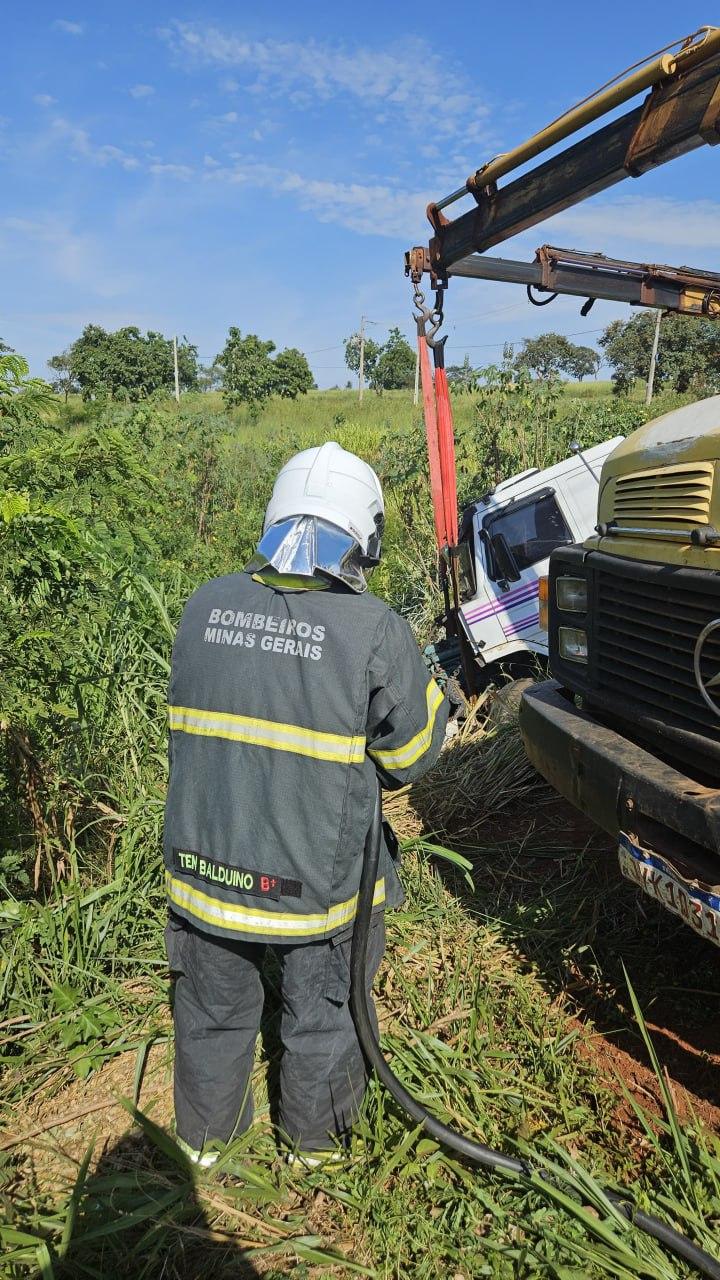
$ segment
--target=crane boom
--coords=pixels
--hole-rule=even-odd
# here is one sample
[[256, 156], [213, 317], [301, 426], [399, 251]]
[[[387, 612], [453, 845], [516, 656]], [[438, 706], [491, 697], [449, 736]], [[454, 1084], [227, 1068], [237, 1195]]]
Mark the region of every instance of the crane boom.
[[[492, 175], [498, 166], [494, 161], [483, 167], [453, 196], [428, 206], [428, 215], [434, 233], [428, 245], [427, 266], [435, 277], [444, 280], [454, 265], [474, 253], [481, 253], [532, 226], [628, 178], [637, 176], [704, 145], [720, 143], [720, 56], [717, 35], [714, 31], [702, 58], [698, 54], [689, 65], [678, 59], [677, 68], [655, 84], [643, 103], [499, 188], [495, 180], [482, 184], [483, 174]], [[460, 194], [473, 195], [476, 207], [450, 221], [441, 208]], [[522, 157], [523, 147], [512, 153]]]
[[[471, 255], [452, 264], [447, 271], [448, 277], [461, 277], [521, 284], [545, 293], [575, 295], [593, 301], [600, 298], [701, 317], [720, 318], [720, 273], [682, 266], [676, 267], [611, 258], [601, 254], [543, 245], [538, 249], [532, 262], [481, 255]], [[406, 274], [414, 270], [431, 272], [428, 250], [419, 245], [406, 255]]]

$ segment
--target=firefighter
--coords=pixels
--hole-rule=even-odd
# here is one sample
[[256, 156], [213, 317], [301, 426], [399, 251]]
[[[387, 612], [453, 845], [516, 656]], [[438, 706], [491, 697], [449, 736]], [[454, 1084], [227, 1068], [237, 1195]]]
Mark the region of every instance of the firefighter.
[[[283, 467], [276, 480], [257, 551], [246, 568], [201, 585], [185, 607], [173, 649], [169, 697], [170, 773], [165, 816], [164, 859], [170, 914], [166, 937], [170, 968], [175, 977], [175, 1109], [178, 1140], [189, 1158], [207, 1166], [217, 1158], [219, 1145], [248, 1129], [254, 1115], [249, 1081], [263, 1006], [262, 964], [268, 946], [276, 953], [281, 971], [280, 1133], [293, 1158], [313, 1163], [337, 1154], [359, 1110], [367, 1075], [349, 1007], [349, 956], [365, 836], [371, 822], [378, 774], [384, 788], [397, 788], [420, 777], [437, 759], [444, 737], [448, 707], [435, 681], [429, 678], [408, 624], [367, 590], [366, 571], [379, 562], [384, 522], [383, 492], [371, 466], [333, 442], [300, 452]], [[384, 951], [384, 910], [403, 901], [391, 833], [386, 828], [368, 955], [368, 991]]]

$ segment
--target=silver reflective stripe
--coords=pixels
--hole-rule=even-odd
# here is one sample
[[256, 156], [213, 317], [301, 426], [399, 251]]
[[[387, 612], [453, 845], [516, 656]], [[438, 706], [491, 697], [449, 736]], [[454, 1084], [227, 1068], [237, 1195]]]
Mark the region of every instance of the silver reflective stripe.
[[396, 748], [377, 750], [370, 749], [369, 754], [383, 767], [403, 770], [408, 768], [424, 754], [431, 745], [434, 725], [438, 709], [442, 705], [444, 697], [435, 680], [431, 678], [426, 690], [427, 720], [422, 730], [408, 742]]
[[[270, 934], [287, 937], [300, 937], [324, 934], [352, 921], [357, 911], [357, 893], [347, 901], [331, 906], [326, 913], [304, 914], [275, 912], [245, 907], [212, 897], [186, 884], [166, 870], [166, 890], [171, 901], [201, 921], [231, 930], [246, 933]], [[376, 882], [373, 904], [377, 906], [385, 902], [385, 883], [382, 877]]]
[[365, 737], [334, 734], [285, 723], [195, 708], [169, 706], [169, 724], [171, 730], [201, 736], [220, 738], [302, 755], [319, 760], [348, 764], [362, 763], [365, 756]]

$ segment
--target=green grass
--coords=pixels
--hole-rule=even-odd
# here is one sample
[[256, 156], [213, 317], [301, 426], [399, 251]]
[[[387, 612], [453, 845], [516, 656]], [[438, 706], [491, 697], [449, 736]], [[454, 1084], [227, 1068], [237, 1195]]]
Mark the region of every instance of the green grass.
[[[0, 674], [3, 714], [0, 797], [5, 826], [0, 851], [0, 1107], [7, 1138], [0, 1141], [2, 1275], [145, 1277], [374, 1275], [380, 1280], [495, 1277], [684, 1277], [690, 1272], [618, 1218], [600, 1186], [630, 1187], [638, 1200], [712, 1250], [720, 1231], [720, 1151], [716, 1134], [683, 1104], [680, 1124], [674, 1114], [676, 1090], [653, 1072], [639, 1011], [664, 1029], [651, 1035], [661, 1062], [673, 1052], [675, 1029], [699, 1026], [720, 995], [720, 975], [705, 944], [621, 883], [613, 853], [557, 803], [529, 772], [514, 727], [457, 741], [427, 782], [387, 804], [408, 846], [404, 872], [408, 902], [389, 919], [389, 951], [377, 983], [384, 1046], [398, 1074], [438, 1116], [491, 1144], [526, 1154], [553, 1178], [522, 1183], [471, 1169], [412, 1130], [381, 1088], [371, 1085], [351, 1158], [342, 1168], [305, 1174], [279, 1160], [266, 1101], [277, 1063], [277, 1001], [270, 967], [268, 1015], [257, 1065], [258, 1126], [226, 1152], [222, 1166], [202, 1178], [187, 1167], [172, 1139], [171, 1058], [160, 841], [166, 771], [164, 707], [171, 637], [183, 601], [201, 578], [238, 566], [254, 538], [276, 465], [295, 447], [334, 435], [381, 464], [385, 437], [416, 447], [419, 425], [409, 396], [327, 392], [269, 406], [256, 426], [211, 395], [131, 410], [113, 409], [98, 427], [94, 406], [68, 405], [61, 432], [20, 436], [0, 464], [33, 506], [3, 528], [0, 640], [19, 660]], [[392, 486], [387, 557], [373, 584], [424, 631], [438, 606], [429, 570], [425, 474], [409, 468]], [[607, 431], [625, 410], [610, 398], [586, 405], [569, 393], [560, 409]], [[474, 889], [450, 861], [426, 857], [432, 844], [453, 846], [472, 860]], [[456, 401], [459, 428], [472, 426], [478, 410], [470, 396]], [[609, 1044], [618, 1045], [621, 1079], [614, 1077]]]
[[[6, 1274], [22, 1276], [45, 1264], [44, 1275], [169, 1276], [218, 1275], [368, 1275], [433, 1280], [438, 1276], [650, 1276], [668, 1280], [692, 1274], [618, 1217], [600, 1187], [627, 1188], [638, 1203], [675, 1223], [712, 1251], [720, 1223], [720, 1144], [698, 1121], [676, 1122], [671, 1094], [658, 1070], [660, 1107], [647, 1108], [647, 1093], [627, 1096], [636, 1121], [630, 1127], [618, 1104], [627, 1086], [596, 1059], [589, 1036], [593, 1016], [624, 1036], [638, 1062], [646, 1060], [643, 1035], [624, 976], [621, 955], [646, 1010], [665, 981], [682, 972], [684, 985], [720, 988], [720, 974], [709, 974], [705, 946], [659, 911], [649, 921], [614, 872], [600, 841], [585, 850], [542, 790], [528, 778], [506, 806], [503, 823], [514, 826], [515, 838], [463, 849], [473, 860], [474, 889], [450, 863], [429, 864], [421, 852], [405, 855], [406, 907], [389, 918], [389, 952], [376, 986], [386, 1052], [404, 1083], [439, 1117], [491, 1145], [526, 1156], [553, 1181], [521, 1181], [473, 1170], [414, 1130], [380, 1086], [371, 1085], [351, 1157], [341, 1169], [304, 1173], [279, 1161], [267, 1107], [267, 1081], [277, 1054], [277, 1004], [272, 995], [256, 1072], [257, 1127], [228, 1148], [220, 1168], [201, 1176], [187, 1166], [171, 1138], [168, 1075], [144, 1087], [141, 1080], [149, 1039], [167, 1037], [160, 909], [151, 908], [129, 982], [107, 976], [95, 1001], [83, 1001], [81, 1017], [115, 1011], [84, 1087], [61, 1092], [74, 1060], [57, 1043], [58, 1025], [28, 1017], [3, 1033], [18, 1049], [6, 1088], [6, 1127], [17, 1133], [29, 1128], [21, 1103], [31, 1093], [56, 1097], [42, 1116], [70, 1113], [107, 1093], [101, 1062], [128, 1063], [115, 1091], [129, 1100], [139, 1093], [142, 1112], [104, 1143], [102, 1113], [8, 1151], [2, 1173], [8, 1221], [3, 1238]], [[53, 908], [73, 946], [61, 957], [56, 936], [42, 934], [47, 978], [75, 982], [83, 969], [109, 969], [123, 920], [133, 919], [137, 878], [144, 873], [143, 915], [155, 871], [150, 866], [110, 887], [110, 908], [89, 913], [87, 895], [72, 910], [67, 895]], [[512, 728], [474, 748], [486, 789], [519, 749]], [[79, 1008], [60, 1003], [61, 1028], [75, 1025]], [[430, 799], [420, 792], [414, 812], [430, 813]], [[148, 849], [148, 830], [138, 833], [138, 853]], [[442, 812], [436, 807], [430, 829], [439, 830]]]

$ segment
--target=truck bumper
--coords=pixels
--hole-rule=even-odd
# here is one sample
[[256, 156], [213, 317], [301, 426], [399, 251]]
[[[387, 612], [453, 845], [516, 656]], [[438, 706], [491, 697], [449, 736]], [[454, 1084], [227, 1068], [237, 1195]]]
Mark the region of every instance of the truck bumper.
[[636, 832], [646, 839], [650, 836], [654, 848], [681, 852], [697, 863], [697, 855], [708, 854], [717, 874], [717, 860], [720, 849], [720, 790], [705, 787], [575, 706], [554, 680], [527, 688], [520, 705], [520, 726], [527, 754], [534, 766], [558, 792], [614, 837], [621, 831]]

